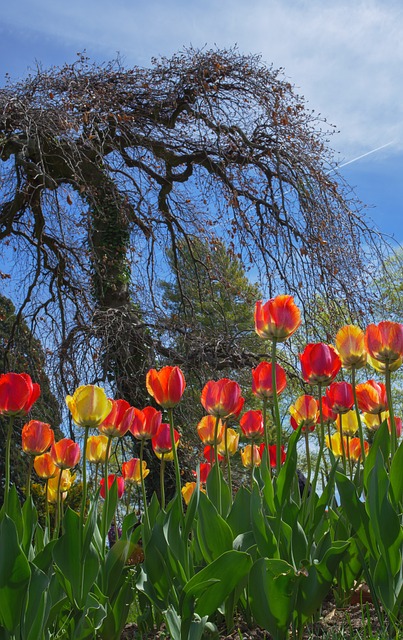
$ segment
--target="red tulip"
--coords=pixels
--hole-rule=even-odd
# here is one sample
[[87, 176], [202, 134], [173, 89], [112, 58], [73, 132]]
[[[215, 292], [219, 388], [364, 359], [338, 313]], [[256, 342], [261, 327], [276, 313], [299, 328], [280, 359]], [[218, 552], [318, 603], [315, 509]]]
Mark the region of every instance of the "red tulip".
[[186, 387], [186, 383], [184, 375], [179, 367], [167, 366], [158, 371], [152, 369], [148, 371], [146, 378], [146, 385], [148, 393], [153, 397], [157, 403], [164, 408], [171, 408], [177, 405], [180, 401]]
[[147, 440], [151, 439], [155, 436], [162, 421], [162, 412], [150, 406], [146, 406], [143, 410], [139, 410], [133, 407], [130, 410], [131, 414], [130, 418], [131, 422], [130, 427], [130, 431], [135, 438], [142, 440]]
[[31, 377], [27, 374], [7, 373], [0, 375], [0, 414], [7, 416], [23, 416], [27, 414], [40, 395], [40, 386], [36, 383], [32, 383]]
[[[206, 445], [203, 450], [203, 455], [206, 460], [212, 465], [215, 461], [215, 456], [214, 447], [210, 445]], [[225, 459], [222, 455], [218, 454], [218, 460], [219, 462]]]
[[[326, 424], [330, 424], [335, 422], [338, 414], [333, 411], [329, 400], [327, 396], [323, 396], [322, 399], [322, 413], [323, 423]], [[320, 418], [318, 418], [318, 422], [320, 422]]]
[[403, 356], [403, 324], [388, 321], [384, 321], [377, 325], [371, 324], [367, 327], [365, 335], [365, 345], [368, 352], [371, 357], [380, 362], [391, 364]]
[[297, 330], [301, 323], [301, 317], [299, 308], [295, 305], [293, 297], [289, 295], [280, 295], [263, 304], [261, 300], [257, 302], [255, 306], [255, 327], [256, 333], [262, 338], [283, 342]]
[[356, 387], [357, 402], [360, 410], [365, 413], [375, 414], [379, 414], [387, 410], [388, 406], [386, 388], [383, 383], [379, 383], [374, 380], [368, 380], [367, 382], [359, 384]]
[[227, 418], [239, 412], [244, 404], [244, 400], [241, 395], [241, 389], [238, 383], [227, 378], [224, 378], [217, 381], [208, 380], [202, 391], [201, 398], [201, 402], [207, 413], [216, 417]]
[[[277, 445], [269, 445], [269, 456], [270, 466], [274, 468], [275, 468], [277, 464]], [[286, 454], [284, 445], [282, 445], [281, 448], [281, 464], [285, 463], [286, 458]]]
[[130, 408], [129, 402], [120, 399], [118, 400], [111, 400], [112, 404], [112, 409], [105, 419], [99, 424], [98, 428], [101, 433], [109, 437], [123, 437], [129, 429], [130, 423], [128, 419], [125, 419], [125, 414]]
[[352, 385], [349, 383], [343, 381], [339, 382], [332, 382], [326, 390], [326, 394], [332, 411], [338, 414], [347, 412], [352, 409], [354, 402], [354, 397]]
[[264, 434], [263, 417], [261, 410], [250, 410], [244, 413], [240, 421], [240, 427], [243, 433], [246, 438], [254, 439], [260, 437]]
[[79, 445], [70, 439], [65, 438], [53, 444], [50, 451], [52, 459], [56, 465], [58, 467], [62, 469], [70, 469], [76, 466], [80, 458], [80, 449]]
[[[124, 492], [125, 486], [125, 482], [123, 477], [114, 474], [110, 474], [108, 477], [108, 490], [110, 491], [113, 484], [116, 479], [117, 484], [118, 498], [120, 499]], [[104, 500], [106, 495], [105, 488], [105, 480], [103, 477], [100, 482], [100, 495]]]
[[300, 354], [300, 358], [302, 373], [305, 381], [311, 384], [320, 383], [326, 385], [330, 383], [335, 378], [341, 367], [341, 360], [335, 348], [331, 345], [320, 343], [308, 344], [305, 348], [304, 352]]
[[36, 456], [42, 454], [50, 448], [54, 442], [54, 433], [49, 424], [35, 420], [31, 420], [22, 427], [22, 448], [24, 452]]
[[[171, 438], [170, 429], [170, 425], [167, 423], [161, 423], [161, 424], [156, 434], [152, 439], [152, 446], [154, 451], [159, 457], [163, 454], [168, 454], [172, 452], [173, 446]], [[180, 436], [177, 430], [174, 431], [175, 446], [177, 446]]]
[[[272, 364], [268, 362], [263, 361], [254, 369], [252, 369], [252, 392], [261, 399], [273, 397], [272, 378]], [[281, 394], [286, 387], [286, 375], [284, 369], [280, 365], [276, 363], [276, 389], [277, 395]]]

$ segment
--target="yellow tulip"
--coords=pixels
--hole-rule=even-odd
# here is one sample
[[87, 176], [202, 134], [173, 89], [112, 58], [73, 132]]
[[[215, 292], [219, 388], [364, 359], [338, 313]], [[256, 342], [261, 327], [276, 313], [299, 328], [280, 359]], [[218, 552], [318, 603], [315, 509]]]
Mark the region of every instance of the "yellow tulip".
[[358, 421], [357, 416], [355, 410], [351, 410], [342, 415], [338, 414], [336, 421], [336, 428], [339, 432], [341, 426], [343, 435], [348, 436], [354, 436], [354, 435], [358, 429]]
[[88, 428], [97, 428], [110, 413], [113, 405], [111, 400], [108, 399], [103, 389], [95, 385], [84, 385], [77, 388], [72, 396], [66, 396], [66, 403], [72, 415], [74, 421], [77, 425]]
[[[239, 440], [239, 433], [235, 429], [231, 428], [226, 428], [227, 436], [227, 448], [229, 456], [233, 456], [238, 450]], [[226, 453], [225, 448], [225, 433], [221, 442], [218, 446], [218, 454], [224, 457]]]
[[93, 463], [104, 463], [106, 458], [106, 454], [108, 441], [108, 437], [105, 435], [95, 435], [89, 437], [87, 441], [86, 454], [86, 458], [88, 462]]

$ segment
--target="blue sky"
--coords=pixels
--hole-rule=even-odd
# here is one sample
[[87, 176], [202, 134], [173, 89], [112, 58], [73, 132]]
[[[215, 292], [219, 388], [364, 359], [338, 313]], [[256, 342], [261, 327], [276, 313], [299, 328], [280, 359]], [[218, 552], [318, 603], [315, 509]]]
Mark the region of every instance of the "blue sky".
[[331, 138], [330, 146], [335, 150], [337, 162], [345, 165], [342, 172], [368, 210], [367, 215], [377, 227], [403, 243], [403, 84], [401, 80], [403, 64], [403, 7], [400, 0], [340, 0], [336, 3], [324, 0], [208, 0], [192, 4], [191, 0], [149, 0], [147, 4], [138, 0], [70, 0], [62, 3], [55, 0], [14, 0], [1, 8], [0, 35], [0, 84], [4, 83], [6, 72], [14, 79], [22, 78], [37, 64], [46, 67], [74, 61], [77, 53], [85, 50], [97, 63], [109, 60], [119, 53], [126, 65], [148, 65], [152, 56], [169, 55], [190, 44], [196, 47], [211, 46], [227, 47], [237, 44], [242, 53], [260, 53], [265, 62], [277, 68], [282, 67], [286, 76], [313, 109], [335, 127], [338, 133]]

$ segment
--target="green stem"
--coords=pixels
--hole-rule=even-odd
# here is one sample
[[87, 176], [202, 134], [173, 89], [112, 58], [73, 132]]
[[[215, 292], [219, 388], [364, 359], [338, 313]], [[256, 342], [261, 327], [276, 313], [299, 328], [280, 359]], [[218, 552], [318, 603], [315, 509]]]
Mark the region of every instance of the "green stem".
[[352, 482], [353, 478], [353, 467], [351, 458], [350, 453], [350, 437], [347, 433], [346, 437], [347, 453], [349, 467], [350, 475], [350, 479]]
[[311, 495], [313, 504], [319, 473], [321, 461], [323, 455], [325, 435], [324, 432], [323, 409], [322, 400], [322, 384], [320, 382], [318, 385], [319, 405], [320, 417], [320, 422], [319, 429], [320, 427], [319, 444], [319, 448], [317, 460], [312, 485]]
[[227, 464], [228, 474], [228, 483], [230, 491], [231, 499], [232, 501], [232, 477], [231, 470], [230, 457], [228, 449], [228, 436], [227, 432], [228, 426], [229, 425], [225, 424], [225, 430], [224, 434], [225, 440], [225, 455]]
[[5, 486], [4, 499], [5, 513], [9, 512], [8, 511], [9, 496], [10, 484], [10, 463], [11, 445], [12, 433], [14, 422], [14, 416], [10, 416], [7, 434], [6, 439], [5, 462]]
[[49, 541], [51, 537], [50, 522], [49, 506], [48, 497], [48, 483], [49, 479], [46, 479], [45, 490], [45, 512], [46, 524], [48, 535]]
[[80, 532], [84, 524], [85, 511], [86, 507], [87, 495], [87, 485], [86, 462], [86, 452], [88, 436], [89, 431], [89, 427], [86, 426], [84, 432], [83, 456], [82, 471], [82, 497], [80, 513]]
[[347, 470], [347, 466], [346, 455], [344, 444], [343, 430], [342, 419], [342, 414], [339, 414], [339, 419], [340, 429], [339, 434], [340, 432], [341, 446], [342, 451], [343, 465], [344, 472], [346, 475]]
[[307, 497], [309, 489], [310, 484], [311, 472], [311, 461], [309, 445], [309, 432], [307, 428], [306, 427], [304, 432], [305, 440], [306, 453], [307, 465], [307, 476], [302, 498], [304, 502], [305, 501]]
[[267, 425], [267, 405], [268, 399], [265, 395], [263, 398], [263, 405], [262, 409], [264, 432], [264, 438], [265, 448], [268, 453], [269, 449], [269, 437]]
[[107, 519], [109, 500], [108, 470], [108, 466], [112, 437], [108, 435], [108, 440], [106, 450], [106, 455], [104, 467], [104, 480], [105, 496], [103, 508], [102, 527], [102, 535], [104, 554], [107, 541], [106, 543], [107, 535]]
[[59, 474], [57, 488], [57, 492], [56, 515], [56, 520], [55, 524], [54, 537], [55, 539], [59, 537], [60, 527], [61, 505], [61, 490], [60, 492], [62, 473], [62, 469], [59, 469]]
[[255, 468], [254, 459], [254, 440], [252, 437], [251, 442], [251, 462], [252, 460], [251, 469], [251, 493], [253, 492], [254, 472], [254, 466]]
[[164, 510], [165, 508], [165, 486], [164, 482], [165, 464], [165, 453], [162, 453], [161, 459], [160, 476], [160, 482], [161, 504], [161, 509]]
[[31, 489], [31, 477], [34, 460], [34, 456], [30, 455], [29, 459], [29, 463], [28, 467], [26, 485], [26, 499], [30, 499]]
[[148, 528], [150, 529], [150, 523], [148, 511], [147, 499], [144, 480], [143, 473], [143, 462], [144, 444], [144, 440], [142, 437], [140, 448], [140, 474], [141, 484], [143, 503], [144, 513]]
[[395, 421], [393, 407], [393, 402], [391, 390], [391, 373], [390, 368], [388, 362], [385, 365], [385, 383], [387, 396], [389, 416], [390, 426], [390, 433], [391, 455], [392, 460], [397, 448], [397, 438]]
[[279, 409], [277, 393], [276, 382], [276, 350], [277, 340], [273, 338], [272, 343], [271, 359], [272, 369], [272, 379], [273, 401], [273, 405], [276, 428], [276, 468], [277, 476], [279, 475], [281, 467], [281, 453], [282, 433]]
[[181, 490], [181, 485], [180, 470], [178, 456], [176, 447], [175, 442], [174, 433], [174, 429], [173, 412], [172, 408], [168, 408], [168, 412], [169, 420], [171, 441], [174, 461], [175, 474], [176, 478], [176, 491], [177, 497], [180, 507], [180, 512], [183, 520], [184, 515]]
[[359, 435], [361, 447], [363, 464], [365, 463], [366, 453], [365, 455], [364, 439], [363, 424], [362, 426], [361, 415], [359, 409], [357, 398], [356, 389], [356, 370], [355, 366], [352, 366], [352, 383], [354, 402], [355, 409], [359, 431]]

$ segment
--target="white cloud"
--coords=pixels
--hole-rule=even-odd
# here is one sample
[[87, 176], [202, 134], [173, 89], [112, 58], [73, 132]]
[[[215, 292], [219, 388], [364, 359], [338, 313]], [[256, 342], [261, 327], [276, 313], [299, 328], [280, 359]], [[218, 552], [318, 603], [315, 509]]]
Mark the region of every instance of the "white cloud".
[[[346, 160], [393, 140], [397, 142], [383, 153], [403, 148], [403, 85], [401, 78], [403, 63], [403, 11], [398, 0], [363, 0], [354, 2], [341, 0], [337, 3], [323, 0], [250, 0], [208, 0], [194, 5], [190, 2], [149, 0], [148, 4], [126, 0], [117, 4], [107, 0], [72, 0], [62, 4], [49, 0], [17, 1], [2, 9], [4, 24], [32, 30], [78, 50], [86, 49], [101, 59], [113, 57], [118, 50], [128, 64], [147, 65], [152, 56], [172, 53], [191, 43], [195, 46], [231, 46], [236, 43], [243, 52], [262, 53], [263, 59], [277, 67], [284, 67], [286, 75], [308, 101], [309, 106], [342, 131], [331, 143]], [[26, 59], [25, 66], [34, 61]]]

